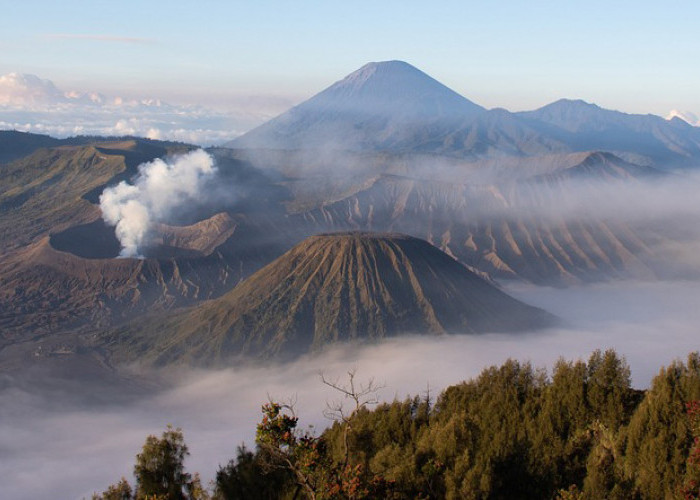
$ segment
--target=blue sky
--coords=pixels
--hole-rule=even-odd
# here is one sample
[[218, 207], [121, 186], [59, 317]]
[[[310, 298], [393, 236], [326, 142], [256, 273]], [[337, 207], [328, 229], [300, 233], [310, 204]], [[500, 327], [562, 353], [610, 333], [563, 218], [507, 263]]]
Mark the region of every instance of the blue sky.
[[513, 110], [536, 108], [561, 97], [582, 98], [606, 107], [631, 112], [665, 114], [672, 108], [700, 112], [700, 1], [645, 2], [641, 1], [452, 1], [434, 2], [394, 1], [210, 1], [185, 2], [147, 1], [3, 1], [7, 4], [0, 22], [0, 75], [12, 72], [32, 73], [54, 81], [61, 89], [94, 90], [110, 94], [160, 97], [174, 101], [217, 105], [238, 95], [284, 95], [298, 101], [315, 93], [371, 60], [404, 59], [467, 97], [487, 107], [503, 107]]

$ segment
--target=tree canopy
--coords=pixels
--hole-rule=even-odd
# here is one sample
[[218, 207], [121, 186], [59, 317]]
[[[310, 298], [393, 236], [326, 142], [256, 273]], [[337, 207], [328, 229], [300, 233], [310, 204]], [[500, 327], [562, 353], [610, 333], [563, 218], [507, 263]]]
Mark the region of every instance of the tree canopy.
[[587, 361], [558, 360], [551, 373], [512, 359], [499, 366], [490, 366], [474, 379], [446, 388], [433, 402], [430, 393], [378, 405], [377, 386], [371, 381], [362, 385], [351, 371], [347, 383], [321, 379], [346, 399], [329, 405], [328, 412], [334, 423], [318, 436], [300, 430], [294, 406], [272, 401], [262, 406], [262, 417], [257, 427], [255, 451], [240, 446], [234, 459], [219, 468], [209, 492], [183, 468], [188, 451], [181, 430], [168, 427], [161, 437], [149, 436], [136, 460], [134, 489], [124, 478], [95, 498], [128, 500], [133, 498], [214, 499], [351, 499], [374, 498], [472, 499], [493, 498], [624, 499], [700, 498], [700, 356], [697, 352], [660, 370], [647, 391], [631, 388], [629, 365], [613, 350], [593, 352]]

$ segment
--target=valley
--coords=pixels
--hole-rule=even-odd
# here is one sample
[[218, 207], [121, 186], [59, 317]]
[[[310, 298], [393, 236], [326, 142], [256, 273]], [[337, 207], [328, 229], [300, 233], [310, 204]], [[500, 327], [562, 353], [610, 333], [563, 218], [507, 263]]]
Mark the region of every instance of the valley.
[[[101, 415], [85, 435], [99, 442], [100, 424], [133, 419], [122, 436], [131, 446], [153, 422], [153, 414], [176, 415], [197, 434], [198, 447], [218, 450], [194, 463], [209, 471], [231, 454], [234, 443], [249, 440], [249, 425], [270, 387], [279, 399], [299, 392], [318, 411], [322, 404], [313, 387], [318, 371], [341, 373], [353, 362], [369, 375], [386, 376], [395, 399], [417, 392], [424, 383], [440, 391], [491, 364], [519, 356], [550, 369], [561, 355], [581, 359], [597, 349], [615, 349], [632, 364], [635, 388], [647, 388], [656, 369], [696, 349], [700, 235], [700, 129], [680, 120], [611, 111], [581, 100], [562, 99], [533, 111], [490, 110], [464, 97], [407, 63], [389, 60], [366, 65], [283, 114], [216, 148], [130, 136], [58, 138], [0, 130], [0, 397], [6, 434], [28, 434], [30, 427], [60, 425], [98, 408]], [[212, 416], [203, 424], [187, 401]], [[56, 449], [51, 449], [46, 470], [56, 466]], [[26, 457], [17, 444], [6, 454]], [[71, 473], [81, 485], [86, 478], [75, 468]], [[226, 417], [241, 411], [228, 431]], [[32, 440], [29, 453], [40, 453], [40, 444]], [[90, 493], [65, 489], [66, 496]], [[26, 424], [21, 416], [36, 413]]]

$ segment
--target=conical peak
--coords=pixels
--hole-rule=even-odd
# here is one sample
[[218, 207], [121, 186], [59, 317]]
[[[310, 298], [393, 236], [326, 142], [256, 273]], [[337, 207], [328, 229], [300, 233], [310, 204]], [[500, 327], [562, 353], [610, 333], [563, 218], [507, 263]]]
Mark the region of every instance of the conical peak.
[[346, 77], [342, 81], [363, 83], [371, 78], [377, 78], [393, 76], [405, 77], [411, 75], [415, 77], [433, 79], [426, 74], [410, 64], [403, 61], [395, 60], [390, 61], [372, 62], [366, 64]]
[[485, 110], [458, 94], [441, 83], [408, 63], [401, 61], [370, 62], [301, 105], [296, 109], [311, 113], [318, 118], [321, 111], [341, 112], [345, 115], [343, 119], [348, 121], [348, 117], [362, 115], [363, 121], [370, 117], [378, 117], [402, 120], [409, 116], [415, 119], [467, 118]]
[[353, 259], [358, 257], [358, 253], [363, 251], [385, 253], [388, 248], [401, 248], [402, 252], [417, 248], [421, 248], [438, 260], [445, 258], [452, 260], [453, 259], [425, 241], [408, 235], [397, 233], [382, 233], [354, 231], [327, 233], [311, 236], [294, 247], [291, 251], [302, 254], [308, 257], [316, 252], [323, 253], [330, 249], [334, 258], [341, 258], [349, 254]]
[[350, 89], [360, 93], [375, 93], [386, 94], [382, 97], [391, 99], [400, 96], [424, 97], [424, 98], [440, 96], [442, 98], [457, 99], [464, 102], [470, 102], [466, 99], [415, 67], [403, 61], [393, 60], [394, 61], [371, 62], [361, 67], [333, 85], [323, 92], [341, 89], [345, 90]]
[[409, 69], [415, 71], [420, 71], [414, 66], [404, 61], [398, 60], [389, 60], [387, 61], [376, 61], [370, 62], [366, 64], [357, 71], [359, 71], [365, 68], [384, 68], [405, 69]]
[[260, 147], [280, 149], [340, 149], [349, 150], [402, 148], [414, 142], [415, 134], [423, 136], [423, 131], [428, 130], [436, 134], [452, 130], [486, 110], [463, 97], [420, 70], [403, 61], [370, 62], [282, 115], [233, 141], [231, 145], [237, 147]]
[[400, 233], [380, 233], [368, 231], [340, 231], [342, 232], [322, 233], [309, 237], [306, 241], [316, 241], [320, 240], [324, 241], [345, 240], [420, 240], [417, 238]]
[[[553, 324], [553, 316], [515, 300], [472, 273], [458, 262], [426, 241], [399, 234], [349, 232], [318, 235], [308, 238], [248, 278], [226, 294], [192, 309], [128, 326], [138, 336], [140, 330], [150, 333], [140, 337], [156, 363], [168, 362], [184, 355], [207, 361], [242, 355], [267, 357], [299, 355], [340, 341], [377, 339], [402, 334], [478, 333], [482, 332], [524, 330]], [[154, 336], [149, 332], [168, 332]]]

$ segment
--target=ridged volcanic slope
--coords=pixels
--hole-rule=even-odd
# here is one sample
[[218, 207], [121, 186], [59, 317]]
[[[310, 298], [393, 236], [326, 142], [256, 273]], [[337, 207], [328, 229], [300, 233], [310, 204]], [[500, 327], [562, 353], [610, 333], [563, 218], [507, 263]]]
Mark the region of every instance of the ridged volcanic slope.
[[423, 240], [403, 235], [378, 235], [370, 233], [339, 233], [310, 237], [253, 275], [222, 297], [176, 315], [135, 322], [111, 335], [112, 348], [117, 360], [137, 359], [162, 364], [185, 358], [198, 361], [213, 362], [233, 355], [248, 354], [265, 357], [280, 355], [297, 355], [335, 342], [356, 339], [377, 339], [403, 333], [439, 334], [448, 332], [475, 333], [532, 329], [552, 324], [554, 318], [545, 312], [517, 301], [469, 271], [451, 257]]

